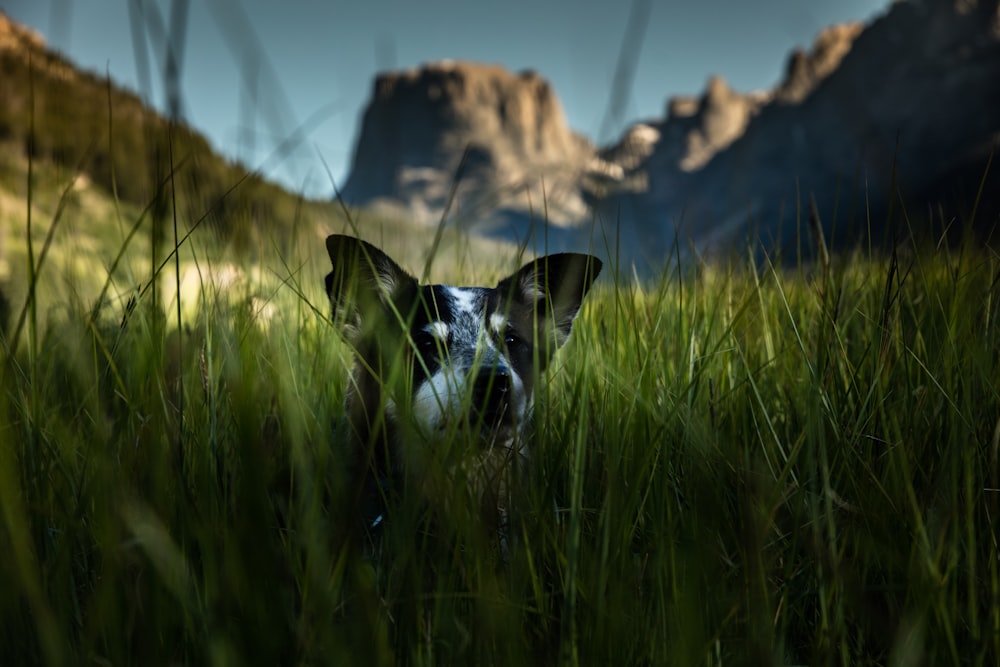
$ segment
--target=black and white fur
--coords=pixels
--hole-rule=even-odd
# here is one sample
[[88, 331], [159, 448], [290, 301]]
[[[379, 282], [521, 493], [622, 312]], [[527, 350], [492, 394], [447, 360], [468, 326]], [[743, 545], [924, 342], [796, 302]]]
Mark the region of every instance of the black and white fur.
[[[602, 268], [601, 261], [589, 255], [566, 253], [550, 255], [530, 262], [492, 288], [421, 284], [378, 248], [352, 237], [332, 234], [325, 241], [334, 270], [324, 279], [335, 321], [343, 325], [358, 357], [346, 403], [351, 435], [365, 470], [358, 497], [371, 524], [380, 521], [393, 483], [414, 483], [424, 497], [440, 495], [441, 487], [461, 479], [486, 514], [506, 515], [510, 475], [522, 472], [529, 460], [535, 379], [544, 372], [556, 351], [566, 343], [583, 299]], [[447, 442], [478, 443], [473, 451], [447, 451]]]

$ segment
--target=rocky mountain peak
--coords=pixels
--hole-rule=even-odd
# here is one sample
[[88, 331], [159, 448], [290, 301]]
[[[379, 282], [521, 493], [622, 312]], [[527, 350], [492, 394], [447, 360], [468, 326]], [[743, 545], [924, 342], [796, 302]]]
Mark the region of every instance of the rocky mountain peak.
[[750, 119], [769, 97], [768, 93], [754, 92], [744, 94], [734, 91], [722, 76], [713, 76], [708, 79], [704, 92], [699, 97], [679, 96], [670, 98], [667, 103], [666, 119], [660, 124], [660, 140], [656, 148], [656, 158], [663, 166], [688, 171], [695, 171], [708, 162], [716, 152], [724, 148], [741, 135]]
[[685, 144], [686, 153], [678, 163], [683, 171], [693, 171], [707, 163], [715, 153], [727, 146], [742, 134], [751, 117], [766, 99], [766, 95], [758, 93], [742, 94], [735, 92], [721, 76], [714, 76], [709, 79], [706, 89], [699, 102], [698, 110], [692, 118], [697, 125], [687, 133]]
[[784, 103], [797, 103], [802, 101], [817, 85], [837, 68], [843, 58], [850, 50], [855, 40], [865, 27], [857, 21], [830, 26], [819, 33], [810, 50], [798, 49], [794, 50], [787, 61], [785, 77], [775, 90], [775, 100]]
[[770, 91], [736, 92], [722, 77], [710, 77], [700, 95], [670, 98], [663, 119], [646, 120], [623, 133], [619, 143], [597, 151], [568, 128], [552, 87], [534, 72], [510, 73], [501, 67], [449, 61], [380, 76], [365, 114], [345, 196], [354, 203], [392, 202], [409, 218], [435, 219], [444, 210], [459, 163], [464, 166], [456, 200], [467, 229], [483, 232], [482, 219], [512, 214], [539, 220], [543, 202], [547, 220], [566, 233], [566, 246], [592, 234], [591, 222], [610, 225], [597, 236], [620, 239], [622, 252], [657, 260], [683, 218], [686, 232], [700, 248], [719, 247], [739, 237], [751, 219], [757, 232], [779, 245], [795, 235], [794, 217], [806, 201], [814, 201], [825, 216], [835, 209], [853, 222], [898, 195], [894, 186], [915, 202], [956, 202], [981, 181], [982, 169], [999, 132], [1000, 0], [900, 0], [867, 24], [845, 23], [822, 30], [810, 46], [790, 53], [782, 79]]
[[[822, 31], [810, 49], [792, 53], [783, 80], [759, 108], [754, 109], [739, 134], [695, 170], [689, 169], [712, 138], [728, 137], [708, 121], [713, 113], [723, 118], [726, 105], [741, 105], [719, 82], [711, 82], [693, 114], [689, 99], [673, 104], [663, 127], [663, 138], [647, 161], [649, 189], [636, 197], [634, 223], [639, 230], [662, 227], [683, 216], [697, 247], [718, 248], [756, 234], [777, 247], [797, 242], [802, 205], [814, 201], [823, 220], [836, 216], [841, 241], [870, 233], [879, 234], [891, 201], [901, 199], [916, 210], [932, 204], [948, 211], [969, 211], [1000, 133], [1000, 34], [997, 30], [998, 0], [904, 0], [895, 3], [867, 25], [843, 24]], [[998, 208], [993, 174], [979, 201], [977, 223], [988, 227]]]
[[[446, 207], [451, 183], [462, 165], [458, 204], [465, 207], [474, 206], [473, 196], [488, 192], [491, 197], [507, 198], [507, 193], [514, 193], [513, 206], [528, 205], [520, 198], [526, 189], [536, 195], [534, 206], [542, 205], [541, 176], [545, 175], [546, 197], [557, 196], [562, 173], [586, 164], [594, 148], [568, 128], [561, 105], [548, 82], [534, 71], [513, 73], [499, 66], [457, 61], [441, 61], [411, 69], [381, 74], [376, 80], [371, 99], [365, 111], [349, 177], [342, 192], [347, 202], [362, 204], [377, 202], [401, 204], [417, 217], [434, 220]], [[582, 211], [581, 201], [563, 202]], [[556, 218], [561, 207], [555, 206]]]
[[772, 103], [796, 104], [802, 101], [827, 77], [835, 71], [864, 27], [859, 23], [847, 23], [832, 26], [820, 32], [810, 50], [798, 49], [789, 57], [784, 78], [773, 90], [742, 93], [733, 90], [722, 76], [713, 76], [708, 79], [704, 92], [699, 97], [681, 96], [668, 99], [666, 118], [662, 126], [663, 142], [658, 146], [656, 158], [662, 168], [693, 172], [703, 167], [718, 153], [742, 136], [751, 120], [765, 105]]

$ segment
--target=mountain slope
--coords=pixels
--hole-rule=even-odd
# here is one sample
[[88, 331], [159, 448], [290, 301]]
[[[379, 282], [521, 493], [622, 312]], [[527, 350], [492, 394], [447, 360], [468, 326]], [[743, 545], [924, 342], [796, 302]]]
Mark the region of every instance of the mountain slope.
[[[460, 176], [452, 217], [461, 228], [556, 248], [589, 247], [655, 271], [672, 257], [675, 244], [700, 254], [724, 252], [754, 238], [770, 253], [804, 242], [810, 204], [814, 201], [828, 240], [844, 248], [870, 234], [875, 243], [914, 228], [920, 234], [953, 220], [967, 221], [992, 149], [1000, 134], [1000, 15], [997, 0], [900, 0], [869, 25], [843, 24], [821, 31], [810, 50], [792, 52], [783, 78], [771, 91], [735, 92], [720, 78], [712, 77], [703, 96], [671, 99], [664, 119], [646, 119], [625, 133], [619, 144], [597, 150], [584, 143], [574, 146], [551, 87], [533, 88], [536, 79], [470, 63], [439, 64], [380, 77], [360, 132], [347, 192], [360, 203], [391, 202], [398, 215], [434, 220], [445, 211], [455, 176]], [[974, 223], [985, 230], [995, 223], [1000, 206], [1000, 182], [988, 180]], [[912, 213], [905, 221], [887, 219], [891, 203], [899, 201]], [[532, 97], [546, 100], [528, 114], [508, 114], [506, 108], [526, 109]], [[528, 135], [539, 142], [528, 151], [518, 148]]]
[[[30, 253], [39, 272], [35, 292], [41, 321], [73, 307], [91, 308], [112, 272], [108, 301], [120, 308], [158, 275], [166, 292], [173, 288], [173, 262], [164, 263], [173, 249], [175, 224], [179, 238], [187, 238], [181, 258], [181, 274], [194, 276], [197, 287], [212, 287], [215, 266], [237, 266], [245, 284], [261, 281], [249, 276], [286, 277], [322, 304], [322, 276], [330, 265], [321, 240], [329, 233], [354, 233], [381, 245], [415, 272], [424, 266], [432, 247], [438, 250], [430, 274], [435, 279], [484, 279], [512, 268], [514, 250], [446, 231], [437, 245], [426, 229], [361, 211], [348, 218], [338, 202], [304, 200], [218, 156], [200, 134], [180, 124], [172, 124], [131, 93], [102, 77], [78, 70], [70, 61], [47, 49], [41, 37], [0, 13], [0, 330], [7, 310], [17, 317], [27, 300]], [[244, 289], [214, 285], [213, 289], [239, 299]], [[189, 297], [188, 305], [195, 308], [201, 296]]]
[[[961, 228], [968, 219], [993, 148], [1000, 135], [1000, 12], [997, 1], [926, 0], [894, 3], [885, 14], [859, 32], [848, 29], [821, 35], [812, 54], [793, 54], [786, 78], [764, 103], [751, 111], [742, 131], [694, 169], [684, 162], [685, 148], [667, 129], [677, 122], [669, 118], [661, 129], [662, 137], [642, 166], [650, 187], [639, 194], [611, 192], [602, 210], [628, 210], [629, 214], [615, 230], [632, 239], [669, 239], [677, 232], [700, 252], [719, 252], [758, 238], [769, 253], [802, 244], [810, 203], [814, 201], [828, 240], [845, 247], [870, 235], [876, 244], [897, 234], [931, 233], [927, 210], [931, 207], [937, 224]], [[994, 172], [986, 184], [975, 224], [987, 230], [996, 223], [1000, 204], [1000, 184]], [[903, 203], [911, 214], [906, 220], [886, 218], [891, 203]], [[616, 226], [607, 214], [603, 222]]]

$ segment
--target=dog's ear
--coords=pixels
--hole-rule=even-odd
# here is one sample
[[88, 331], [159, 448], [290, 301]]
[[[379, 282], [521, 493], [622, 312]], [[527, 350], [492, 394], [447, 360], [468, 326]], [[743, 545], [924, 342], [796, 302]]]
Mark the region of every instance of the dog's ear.
[[359, 331], [370, 309], [390, 307], [394, 297], [402, 290], [416, 286], [416, 280], [378, 248], [360, 239], [343, 235], [332, 235], [326, 238], [326, 245], [333, 269], [325, 278], [326, 291], [331, 303], [333, 320], [344, 324], [348, 334], [353, 335]]
[[573, 323], [583, 300], [602, 268], [602, 262], [594, 256], [574, 253], [560, 253], [542, 257], [532, 261], [498, 284], [501, 294], [525, 306], [533, 307], [538, 321], [538, 330], [540, 334], [548, 331], [546, 338], [554, 344], [553, 352], [564, 344], [570, 335]]

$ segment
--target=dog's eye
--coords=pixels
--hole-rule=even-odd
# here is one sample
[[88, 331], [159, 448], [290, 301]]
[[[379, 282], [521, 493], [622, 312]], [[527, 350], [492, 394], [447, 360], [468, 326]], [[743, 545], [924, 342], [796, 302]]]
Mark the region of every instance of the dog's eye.
[[505, 333], [503, 341], [504, 345], [509, 348], [514, 348], [519, 347], [523, 345], [523, 341], [513, 330], [509, 330]]
[[436, 348], [437, 340], [433, 335], [427, 332], [418, 332], [413, 338], [414, 347], [421, 352], [431, 352]]

